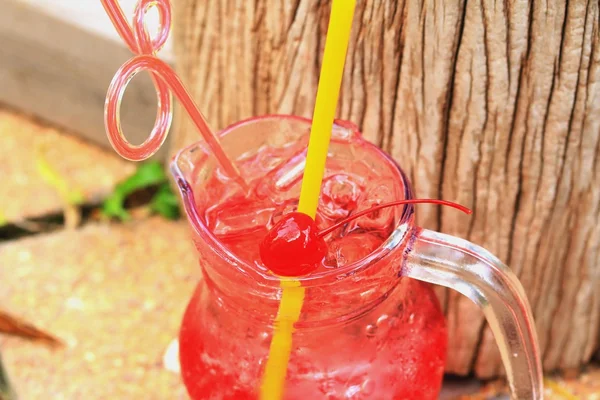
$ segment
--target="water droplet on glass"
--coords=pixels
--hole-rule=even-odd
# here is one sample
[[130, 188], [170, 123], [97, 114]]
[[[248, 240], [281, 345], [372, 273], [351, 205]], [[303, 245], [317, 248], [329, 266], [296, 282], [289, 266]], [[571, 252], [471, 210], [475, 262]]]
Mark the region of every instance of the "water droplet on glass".
[[239, 382], [244, 385], [246, 385], [250, 383], [252, 378], [247, 369], [241, 369], [241, 373], [239, 375]]
[[384, 326], [387, 322], [389, 317], [387, 314], [384, 314], [380, 316], [377, 321], [377, 326], [380, 327]]
[[354, 397], [354, 395], [360, 392], [361, 388], [359, 385], [351, 385], [345, 392], [345, 398], [350, 399]]
[[361, 394], [366, 395], [370, 395], [374, 393], [375, 389], [375, 383], [372, 379], [366, 378], [362, 384], [362, 387]]
[[270, 336], [268, 332], [261, 332], [259, 335], [261, 342], [265, 343], [269, 343]]
[[374, 337], [376, 334], [377, 330], [377, 326], [372, 324], [370, 324], [366, 326], [366, 333], [367, 337]]

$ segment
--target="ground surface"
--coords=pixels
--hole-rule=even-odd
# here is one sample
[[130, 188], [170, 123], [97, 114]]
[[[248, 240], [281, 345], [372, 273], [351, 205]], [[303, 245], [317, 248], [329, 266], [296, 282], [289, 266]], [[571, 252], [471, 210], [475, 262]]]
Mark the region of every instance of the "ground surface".
[[59, 189], [53, 183], [55, 176], [59, 176], [68, 192], [77, 196], [85, 203], [91, 203], [99, 201], [109, 192], [116, 183], [134, 171], [134, 166], [107, 152], [87, 144], [57, 129], [39, 124], [22, 116], [0, 108], [0, 176], [2, 180], [0, 187], [0, 220], [8, 222], [17, 222], [29, 218], [47, 215], [61, 210], [64, 203]]
[[169, 343], [176, 335], [182, 312], [197, 277], [192, 268], [195, 264], [194, 249], [187, 240], [187, 228], [184, 224], [168, 222], [159, 217], [118, 226], [99, 224], [88, 225], [78, 230], [42, 234], [0, 246], [0, 300], [3, 307], [47, 329], [67, 343], [63, 349], [52, 350], [22, 340], [8, 339], [2, 345], [3, 358], [18, 391], [23, 399], [169, 399], [185, 398], [177, 375], [166, 370], [163, 365], [163, 357]]
[[[0, 242], [0, 308], [20, 316], [53, 333], [65, 342], [65, 346], [55, 350], [19, 339], [0, 336], [0, 352], [21, 399], [31, 400], [44, 399], [185, 399], [186, 395], [172, 362], [165, 363], [166, 350], [176, 334], [183, 310], [198, 277], [196, 258], [185, 221], [171, 222], [161, 218], [143, 216], [125, 224], [85, 219], [78, 225], [46, 232], [42, 229], [18, 238], [3, 237]], [[84, 203], [97, 202], [109, 193], [115, 183], [133, 171], [133, 167], [109, 153], [104, 152], [54, 129], [45, 127], [13, 113], [0, 110], [0, 175], [3, 179], [0, 188], [0, 211], [5, 223], [26, 221], [30, 218], [62, 213], [65, 201], [58, 189], [40, 174], [36, 143], [42, 143], [44, 161], [63, 178], [71, 191], [75, 188], [82, 193]], [[548, 399], [600, 399], [600, 369], [591, 367], [587, 371], [569, 380], [550, 376], [546, 382]], [[484, 385], [468, 380], [449, 380], [442, 397], [446, 399], [507, 399], [503, 385]]]

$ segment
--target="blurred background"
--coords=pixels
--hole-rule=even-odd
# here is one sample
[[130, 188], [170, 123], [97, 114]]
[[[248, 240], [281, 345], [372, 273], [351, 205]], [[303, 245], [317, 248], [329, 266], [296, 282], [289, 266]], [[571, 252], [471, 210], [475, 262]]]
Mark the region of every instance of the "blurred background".
[[[532, 301], [544, 356], [547, 396], [552, 399], [600, 399], [600, 374], [597, 363], [600, 333], [600, 124], [600, 3], [557, 1], [543, 7], [539, 1], [499, 5], [489, 1], [470, 1], [436, 9], [432, 2], [364, 1], [358, 3], [338, 115], [360, 125], [366, 137], [390, 152], [408, 172], [420, 196], [456, 200], [476, 210], [472, 227], [462, 226], [438, 209], [422, 210], [420, 224], [464, 237], [491, 250], [518, 272]], [[140, 165], [122, 160], [108, 145], [103, 120], [105, 93], [115, 72], [131, 55], [114, 29], [99, 0], [0, 0], [0, 319], [0, 399], [187, 399], [179, 377], [176, 338], [183, 311], [199, 277], [195, 252], [164, 164], [171, 154], [197, 137], [186, 116], [176, 111], [175, 127], [160, 153]], [[314, 0], [287, 2], [260, 0], [249, 6], [245, 0], [174, 0], [174, 30], [159, 56], [174, 66], [215, 130], [245, 117], [277, 112], [311, 116], [330, 2]], [[451, 345], [444, 399], [507, 398], [500, 360], [483, 318], [464, 298], [439, 291], [450, 322]], [[148, 76], [139, 76], [127, 89], [122, 108], [123, 127], [129, 140], [139, 145], [151, 131], [156, 113], [156, 94]], [[137, 0], [120, 0], [125, 15], [131, 17]], [[147, 18], [150, 31], [157, 30], [158, 17], [152, 9]]]

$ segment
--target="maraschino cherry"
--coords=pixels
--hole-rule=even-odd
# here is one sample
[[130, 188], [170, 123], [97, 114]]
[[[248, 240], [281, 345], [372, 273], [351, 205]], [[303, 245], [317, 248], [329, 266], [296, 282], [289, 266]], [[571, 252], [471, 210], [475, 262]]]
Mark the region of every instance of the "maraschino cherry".
[[291, 212], [283, 217], [267, 234], [260, 246], [260, 256], [264, 265], [274, 273], [281, 276], [302, 276], [314, 271], [327, 254], [327, 246], [322, 236], [320, 236], [315, 222], [309, 215], [299, 212]]
[[323, 230], [319, 231], [315, 221], [309, 215], [299, 212], [291, 212], [283, 216], [281, 220], [267, 233], [260, 246], [260, 256], [264, 265], [277, 275], [288, 277], [296, 277], [306, 275], [316, 270], [322, 262], [328, 251], [326, 243], [323, 237], [343, 225], [355, 219], [381, 209], [393, 206], [420, 203], [433, 203], [452, 207], [469, 214], [473, 213], [470, 209], [455, 203], [442, 200], [428, 199], [412, 199], [391, 202], [375, 206], [352, 215]]

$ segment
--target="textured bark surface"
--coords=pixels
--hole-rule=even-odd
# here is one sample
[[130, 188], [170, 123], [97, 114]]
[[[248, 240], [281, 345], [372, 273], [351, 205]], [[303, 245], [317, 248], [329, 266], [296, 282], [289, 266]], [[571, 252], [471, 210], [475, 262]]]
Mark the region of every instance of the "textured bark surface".
[[[599, 1], [434, 1], [358, 0], [338, 115], [361, 125], [365, 136], [391, 153], [410, 176], [419, 196], [455, 200], [475, 209], [472, 219], [442, 208], [420, 207], [418, 215], [420, 225], [463, 237], [489, 249], [514, 269], [527, 290], [534, 311], [546, 370], [576, 367], [589, 360], [598, 344], [600, 319], [600, 128], [600, 60]], [[176, 4], [176, 33], [175, 48], [179, 72], [214, 128], [221, 128], [241, 118], [273, 112], [311, 116], [331, 2], [322, 0], [179, 0]], [[440, 292], [449, 320], [451, 346], [447, 371], [460, 374], [475, 371], [479, 377], [489, 377], [502, 373], [498, 350], [480, 312], [466, 299], [455, 293]], [[197, 139], [197, 134], [184, 117], [173, 140], [174, 149]]]

